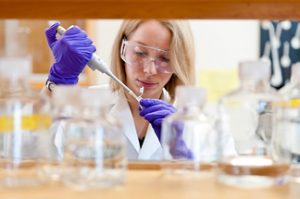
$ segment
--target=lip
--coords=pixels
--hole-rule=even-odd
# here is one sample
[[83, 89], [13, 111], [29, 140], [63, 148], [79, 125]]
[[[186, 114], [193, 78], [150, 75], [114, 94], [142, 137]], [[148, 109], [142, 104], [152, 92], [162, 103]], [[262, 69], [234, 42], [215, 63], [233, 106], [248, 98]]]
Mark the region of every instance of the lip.
[[157, 86], [159, 84], [157, 83], [151, 82], [139, 80], [137, 80], [137, 82], [140, 87], [149, 88], [153, 88]]

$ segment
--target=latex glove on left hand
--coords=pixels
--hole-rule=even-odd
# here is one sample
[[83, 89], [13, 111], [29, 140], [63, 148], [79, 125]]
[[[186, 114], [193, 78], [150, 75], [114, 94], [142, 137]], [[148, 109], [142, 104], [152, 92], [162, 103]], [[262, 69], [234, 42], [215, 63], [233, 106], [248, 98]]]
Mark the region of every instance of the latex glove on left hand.
[[150, 122], [159, 140], [161, 140], [161, 131], [162, 123], [163, 119], [176, 111], [175, 107], [170, 104], [166, 103], [166, 102], [161, 100], [155, 99], [143, 98], [145, 99], [140, 100], [140, 105], [144, 108], [140, 110], [140, 115]]

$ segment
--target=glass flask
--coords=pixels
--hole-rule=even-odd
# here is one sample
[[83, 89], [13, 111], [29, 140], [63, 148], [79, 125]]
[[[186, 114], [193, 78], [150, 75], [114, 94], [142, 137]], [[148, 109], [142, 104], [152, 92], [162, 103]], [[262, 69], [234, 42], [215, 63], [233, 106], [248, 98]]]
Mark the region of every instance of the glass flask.
[[274, 155], [277, 159], [283, 159], [290, 158], [291, 161], [290, 178], [293, 181], [300, 183], [300, 63], [292, 64], [291, 73], [291, 81], [279, 91], [284, 101], [277, 106], [276, 116], [274, 125], [276, 130], [272, 144]]
[[127, 166], [126, 149], [126, 141], [123, 132], [123, 128], [120, 122], [109, 116], [109, 111], [110, 107], [107, 104], [111, 101], [109, 91], [104, 89], [93, 89], [65, 86], [57, 86], [54, 91], [53, 95], [54, 105], [54, 110], [53, 119], [58, 122], [63, 122], [60, 127], [63, 133], [57, 136], [57, 144], [58, 158], [53, 159], [62, 162], [62, 174], [61, 179], [65, 185], [74, 189], [81, 190], [107, 187], [111, 187], [125, 183]]
[[176, 89], [176, 103], [177, 111], [173, 114], [169, 116], [163, 121], [162, 130], [163, 163], [162, 167], [166, 172], [177, 173], [185, 173], [191, 171], [197, 171], [201, 170], [206, 171], [210, 170], [217, 159], [217, 147], [215, 125], [215, 120], [207, 114], [205, 113], [204, 108], [206, 93], [204, 89], [198, 87], [186, 86], [178, 86]]
[[221, 98], [218, 106], [220, 118], [220, 122], [218, 126], [219, 130], [219, 141], [223, 139], [224, 135], [230, 135], [233, 137], [236, 151], [235, 155], [226, 153], [226, 151], [220, 146], [220, 158], [218, 166], [218, 180], [226, 184], [242, 187], [265, 187], [286, 182], [286, 175], [289, 168], [289, 160], [278, 160], [273, 158], [270, 145], [272, 138], [275, 103], [280, 100], [278, 93], [269, 86], [269, 81], [271, 72], [270, 63], [263, 61], [246, 61], [239, 64], [239, 69], [240, 87]]
[[38, 175], [39, 160], [44, 158], [41, 153], [42, 149], [42, 141], [47, 134], [51, 123], [51, 118], [49, 114], [50, 106], [47, 96], [42, 96], [38, 91], [36, 92], [30, 89], [30, 85], [28, 80], [31, 70], [31, 59], [27, 57], [2, 57], [0, 60], [0, 186], [10, 187], [27, 186], [35, 186], [42, 183]]

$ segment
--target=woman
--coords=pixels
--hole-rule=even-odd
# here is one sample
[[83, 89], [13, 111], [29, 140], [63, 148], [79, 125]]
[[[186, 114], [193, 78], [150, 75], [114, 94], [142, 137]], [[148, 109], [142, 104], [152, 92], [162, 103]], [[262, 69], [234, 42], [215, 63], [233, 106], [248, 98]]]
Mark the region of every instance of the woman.
[[[125, 92], [119, 85], [112, 81], [110, 83], [111, 90], [115, 93], [117, 97], [111, 109], [111, 113], [114, 117], [118, 117], [123, 123], [127, 140], [127, 154], [129, 159], [162, 159], [162, 150], [160, 142], [160, 133], [162, 120], [167, 116], [175, 112], [175, 108], [170, 103], [174, 102], [175, 87], [178, 85], [192, 85], [195, 83], [194, 70], [194, 50], [192, 36], [189, 25], [185, 21], [165, 20], [130, 20], [124, 21], [115, 40], [111, 62], [112, 72], [133, 91], [138, 94], [141, 88], [144, 88], [143, 99], [139, 103]], [[56, 30], [59, 24], [57, 23], [46, 30], [46, 35], [49, 45], [55, 57], [56, 62], [52, 65], [46, 85], [51, 89], [52, 84], [76, 84], [78, 80], [79, 75], [96, 50], [91, 41], [84, 32], [77, 27], [72, 27], [59, 39], [56, 38]]]

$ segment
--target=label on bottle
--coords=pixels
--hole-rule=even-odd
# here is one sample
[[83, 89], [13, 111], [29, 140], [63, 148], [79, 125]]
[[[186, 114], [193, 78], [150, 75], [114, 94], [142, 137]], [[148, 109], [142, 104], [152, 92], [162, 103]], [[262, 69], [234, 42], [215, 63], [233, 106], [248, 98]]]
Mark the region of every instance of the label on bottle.
[[286, 101], [279, 101], [273, 102], [273, 104], [275, 107], [286, 108], [295, 108], [300, 107], [300, 99], [298, 98], [292, 98], [294, 99], [290, 99]]
[[39, 114], [35, 114], [33, 115], [23, 115], [19, 117], [15, 117], [11, 115], [4, 115], [0, 116], [0, 134], [3, 133], [7, 133], [17, 131], [15, 130], [22, 131], [36, 131], [49, 128], [52, 122], [51, 116]]
[[300, 105], [300, 99], [296, 98], [297, 99], [290, 99], [289, 101], [289, 105], [292, 107], [299, 107]]

